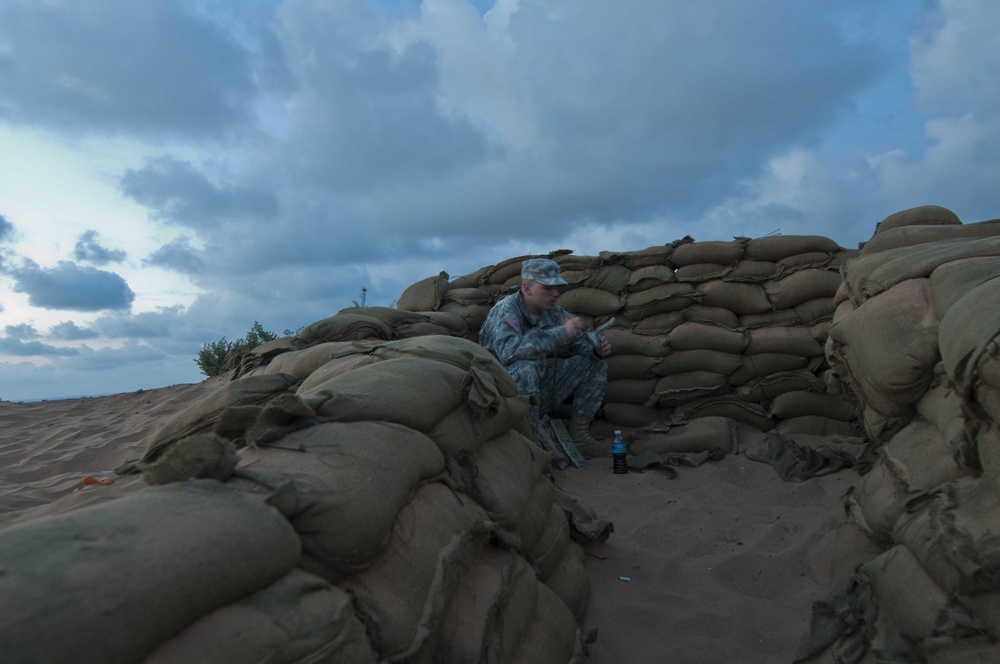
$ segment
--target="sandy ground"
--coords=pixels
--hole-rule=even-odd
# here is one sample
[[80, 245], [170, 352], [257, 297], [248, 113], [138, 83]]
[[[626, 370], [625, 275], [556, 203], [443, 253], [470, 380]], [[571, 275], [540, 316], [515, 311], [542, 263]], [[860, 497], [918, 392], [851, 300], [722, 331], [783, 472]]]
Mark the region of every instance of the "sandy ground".
[[[614, 523], [614, 532], [606, 542], [588, 542], [586, 559], [593, 586], [584, 630], [598, 629], [598, 640], [590, 648], [590, 662], [754, 663], [790, 662], [807, 632], [812, 601], [825, 596], [836, 568], [849, 569], [852, 561], [837, 549], [844, 545], [837, 529], [843, 518], [840, 498], [858, 477], [850, 470], [800, 483], [784, 482], [770, 466], [733, 455], [697, 468], [679, 468], [673, 480], [660, 471], [613, 475], [610, 459], [595, 459], [586, 467], [554, 472], [556, 483]], [[127, 490], [137, 477], [116, 480], [116, 485], [84, 484], [85, 477], [106, 478], [110, 469], [141, 454], [145, 438], [176, 413], [224, 383], [220, 377], [198, 383], [103, 397], [29, 403], [0, 402], [0, 525], [45, 514], [57, 499], [81, 504]]]

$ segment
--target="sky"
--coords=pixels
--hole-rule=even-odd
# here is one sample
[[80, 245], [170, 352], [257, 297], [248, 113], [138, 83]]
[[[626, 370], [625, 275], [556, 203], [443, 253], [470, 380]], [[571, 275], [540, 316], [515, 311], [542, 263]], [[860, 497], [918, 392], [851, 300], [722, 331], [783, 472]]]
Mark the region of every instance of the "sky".
[[203, 380], [194, 359], [204, 343], [243, 336], [255, 320], [281, 335], [360, 302], [391, 307], [407, 285], [445, 270], [453, 278], [515, 256], [568, 248], [581, 255], [646, 248], [689, 236], [701, 241], [770, 235], [824, 235], [851, 249], [870, 238], [878, 221], [899, 210], [926, 204], [946, 206], [967, 223], [1000, 217], [1000, 4], [989, 0], [842, 0], [836, 3], [795, 0], [573, 0], [4, 0], [0, 5], [0, 399], [15, 401], [127, 392]]

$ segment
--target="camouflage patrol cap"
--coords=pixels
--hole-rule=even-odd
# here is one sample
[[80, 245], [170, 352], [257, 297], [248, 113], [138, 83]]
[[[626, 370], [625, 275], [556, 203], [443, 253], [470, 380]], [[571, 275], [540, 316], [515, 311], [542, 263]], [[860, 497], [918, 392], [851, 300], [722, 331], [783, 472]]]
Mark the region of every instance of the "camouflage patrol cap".
[[561, 269], [558, 263], [550, 259], [542, 258], [536, 258], [523, 261], [522, 265], [521, 276], [522, 280], [532, 280], [547, 286], [565, 285], [569, 283], [560, 276]]

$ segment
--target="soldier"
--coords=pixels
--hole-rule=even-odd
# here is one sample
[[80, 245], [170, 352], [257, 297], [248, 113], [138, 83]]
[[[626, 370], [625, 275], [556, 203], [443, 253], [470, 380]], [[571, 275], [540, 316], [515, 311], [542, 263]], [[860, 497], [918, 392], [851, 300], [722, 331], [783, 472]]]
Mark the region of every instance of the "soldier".
[[[519, 291], [504, 298], [493, 307], [480, 330], [480, 344], [492, 352], [513, 378], [520, 394], [530, 397], [531, 428], [537, 437], [540, 415], [551, 411], [572, 394], [572, 414], [569, 432], [573, 441], [585, 456], [602, 455], [603, 447], [589, 434], [589, 425], [603, 401], [607, 380], [607, 358], [611, 351], [610, 343], [602, 336], [600, 350], [596, 351], [583, 334], [587, 327], [584, 321], [556, 304], [560, 286], [568, 284], [560, 275], [560, 266], [551, 259], [535, 258], [522, 262], [522, 284]], [[570, 357], [548, 366], [547, 356], [555, 356], [558, 348], [567, 348], [573, 353]]]

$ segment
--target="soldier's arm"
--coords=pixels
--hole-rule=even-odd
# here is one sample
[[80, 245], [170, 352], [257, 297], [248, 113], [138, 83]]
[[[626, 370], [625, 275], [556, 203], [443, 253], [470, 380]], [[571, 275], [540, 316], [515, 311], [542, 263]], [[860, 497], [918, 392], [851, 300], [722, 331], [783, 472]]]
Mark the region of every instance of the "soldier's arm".
[[507, 364], [519, 360], [529, 359], [553, 353], [557, 347], [564, 345], [569, 341], [567, 333], [562, 326], [545, 329], [535, 328], [525, 332], [521, 321], [508, 317], [497, 322], [494, 332], [493, 350], [502, 364]]

